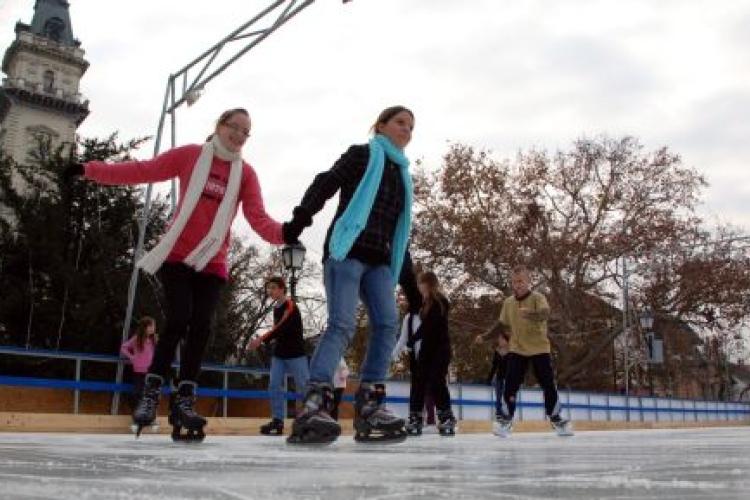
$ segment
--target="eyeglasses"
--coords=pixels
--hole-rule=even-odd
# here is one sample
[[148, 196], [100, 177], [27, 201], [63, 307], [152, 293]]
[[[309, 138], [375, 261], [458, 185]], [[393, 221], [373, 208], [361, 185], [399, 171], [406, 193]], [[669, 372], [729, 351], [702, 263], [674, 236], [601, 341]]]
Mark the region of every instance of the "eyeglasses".
[[224, 123], [223, 125], [225, 126], [234, 132], [242, 135], [246, 138], [250, 138], [250, 133], [249, 129], [243, 129], [240, 125], [232, 123]]

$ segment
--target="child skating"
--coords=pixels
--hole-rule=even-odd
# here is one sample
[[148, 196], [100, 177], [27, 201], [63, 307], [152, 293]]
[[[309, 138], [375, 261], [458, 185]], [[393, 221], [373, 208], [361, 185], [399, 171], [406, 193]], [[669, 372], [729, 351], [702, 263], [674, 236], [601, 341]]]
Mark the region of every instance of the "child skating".
[[451, 345], [448, 319], [450, 307], [450, 303], [443, 293], [436, 275], [431, 272], [425, 272], [419, 276], [418, 284], [422, 297], [422, 308], [420, 312], [421, 323], [417, 331], [413, 334], [407, 343], [412, 349], [418, 341], [420, 346], [412, 372], [412, 387], [410, 393], [410, 411], [407, 433], [419, 436], [422, 432], [422, 413], [425, 403], [425, 395], [429, 392], [433, 396], [437, 413], [437, 428], [440, 435], [451, 436], [455, 434], [456, 420], [453, 414], [447, 380], [448, 370], [451, 358]]
[[495, 331], [510, 331], [510, 345], [507, 357], [507, 369], [502, 403], [500, 413], [493, 424], [493, 434], [506, 438], [511, 433], [516, 406], [516, 397], [529, 366], [533, 369], [536, 378], [543, 391], [545, 408], [546, 413], [554, 430], [561, 436], [573, 435], [572, 424], [562, 417], [560, 404], [551, 361], [547, 324], [550, 313], [550, 309], [546, 299], [542, 294], [531, 290], [531, 279], [529, 270], [521, 265], [513, 269], [511, 276], [513, 295], [504, 301], [499, 319], [486, 334], [477, 338], [478, 341]]
[[301, 315], [298, 306], [286, 293], [286, 283], [282, 277], [271, 277], [266, 284], [266, 291], [274, 302], [273, 313], [274, 323], [272, 328], [266, 333], [255, 338], [249, 345], [249, 349], [256, 349], [262, 342], [272, 348], [269, 387], [272, 420], [259, 428], [262, 435], [282, 435], [284, 428], [284, 407], [286, 403], [284, 385], [284, 380], [288, 372], [294, 377], [296, 391], [301, 392], [306, 387], [309, 375], [308, 362], [304, 349], [303, 326]]

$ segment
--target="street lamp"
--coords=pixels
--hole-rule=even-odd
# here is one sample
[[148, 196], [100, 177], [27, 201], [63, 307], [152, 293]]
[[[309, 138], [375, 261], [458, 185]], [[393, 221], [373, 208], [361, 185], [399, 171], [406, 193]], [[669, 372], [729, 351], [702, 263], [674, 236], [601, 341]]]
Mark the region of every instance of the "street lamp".
[[292, 300], [296, 301], [296, 288], [297, 278], [296, 273], [302, 270], [306, 249], [301, 243], [285, 245], [281, 251], [284, 268], [291, 274], [290, 281], [290, 292]]
[[641, 313], [640, 318], [640, 324], [642, 329], [647, 332], [652, 330], [654, 321], [654, 316], [651, 307], [646, 306]]

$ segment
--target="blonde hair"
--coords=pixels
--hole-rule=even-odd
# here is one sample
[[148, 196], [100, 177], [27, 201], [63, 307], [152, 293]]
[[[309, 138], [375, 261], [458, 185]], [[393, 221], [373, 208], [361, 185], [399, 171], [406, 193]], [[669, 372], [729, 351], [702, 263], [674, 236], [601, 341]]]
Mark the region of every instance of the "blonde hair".
[[525, 276], [525, 277], [530, 279], [531, 277], [531, 273], [529, 269], [524, 265], [516, 265], [516, 266], [512, 268], [511, 275], [514, 276]]

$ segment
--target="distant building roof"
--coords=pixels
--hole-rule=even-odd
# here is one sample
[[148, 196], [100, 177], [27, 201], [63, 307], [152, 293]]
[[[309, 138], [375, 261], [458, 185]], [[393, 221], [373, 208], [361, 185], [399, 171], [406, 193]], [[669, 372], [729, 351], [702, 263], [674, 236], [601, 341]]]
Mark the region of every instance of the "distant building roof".
[[75, 47], [80, 46], [80, 42], [74, 38], [72, 28], [69, 11], [69, 2], [66, 0], [36, 0], [34, 8], [34, 15], [31, 24], [17, 23], [15, 29], [16, 33], [21, 32], [30, 32], [38, 36], [44, 37], [66, 46]]

